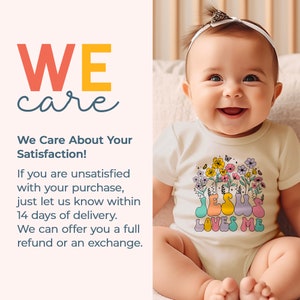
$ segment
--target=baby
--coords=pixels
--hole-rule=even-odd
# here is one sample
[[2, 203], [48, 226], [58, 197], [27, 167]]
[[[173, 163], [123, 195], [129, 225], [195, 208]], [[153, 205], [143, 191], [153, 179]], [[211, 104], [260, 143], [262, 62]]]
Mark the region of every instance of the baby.
[[277, 221], [278, 209], [283, 208], [296, 233], [300, 236], [300, 147], [298, 139], [291, 128], [267, 120], [270, 110], [282, 89], [282, 84], [278, 82], [278, 59], [272, 40], [262, 27], [250, 21], [230, 17], [218, 10], [211, 9], [209, 22], [194, 31], [189, 38], [186, 60], [186, 79], [183, 85], [184, 92], [190, 100], [198, 119], [192, 122], [179, 122], [166, 129], [156, 142], [154, 152], [153, 208], [155, 215], [173, 194], [174, 198], [174, 223], [169, 227], [154, 227], [154, 288], [161, 294], [171, 299], [186, 300], [252, 299], [295, 300], [300, 296], [300, 237], [288, 237], [281, 234]]

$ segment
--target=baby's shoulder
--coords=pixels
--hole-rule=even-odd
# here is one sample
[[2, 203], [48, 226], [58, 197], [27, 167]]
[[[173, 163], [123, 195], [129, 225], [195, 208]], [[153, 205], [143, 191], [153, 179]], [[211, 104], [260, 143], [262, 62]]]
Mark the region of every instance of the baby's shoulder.
[[290, 136], [296, 136], [296, 134], [293, 128], [290, 126], [286, 124], [276, 122], [268, 120], [265, 122], [267, 122], [269, 131], [269, 134], [273, 134], [275, 136], [279, 138]]

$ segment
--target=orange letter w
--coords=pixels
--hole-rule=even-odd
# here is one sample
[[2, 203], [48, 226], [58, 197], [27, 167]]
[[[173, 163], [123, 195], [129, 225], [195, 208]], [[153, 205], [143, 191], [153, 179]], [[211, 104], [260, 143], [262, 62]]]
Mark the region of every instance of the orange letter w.
[[18, 44], [19, 51], [22, 61], [29, 85], [31, 91], [39, 91], [40, 89], [42, 80], [46, 65], [47, 65], [49, 75], [53, 91], [61, 91], [63, 87], [66, 76], [72, 56], [75, 44], [67, 44], [60, 67], [58, 73], [55, 63], [51, 46], [51, 44], [42, 44], [35, 72], [34, 72], [28, 52], [25, 44]]

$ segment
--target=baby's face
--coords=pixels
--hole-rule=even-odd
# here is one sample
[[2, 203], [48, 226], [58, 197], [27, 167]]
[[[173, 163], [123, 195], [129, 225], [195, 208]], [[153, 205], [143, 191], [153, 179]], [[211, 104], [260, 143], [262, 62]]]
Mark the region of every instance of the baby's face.
[[236, 137], [244, 136], [256, 131], [267, 117], [276, 98], [281, 93], [281, 84], [276, 82], [274, 76], [272, 52], [265, 38], [259, 34], [248, 33], [246, 37], [243, 35], [235, 34], [227, 36], [216, 33], [214, 34], [204, 34], [195, 41], [189, 53], [187, 65], [187, 82], [184, 83], [183, 88], [185, 92], [191, 100], [192, 104], [199, 119], [211, 130], [221, 135]]

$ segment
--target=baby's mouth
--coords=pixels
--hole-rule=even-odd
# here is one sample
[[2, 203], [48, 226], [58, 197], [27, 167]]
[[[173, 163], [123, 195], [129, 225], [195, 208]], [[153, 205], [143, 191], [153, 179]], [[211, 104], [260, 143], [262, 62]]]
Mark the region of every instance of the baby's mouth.
[[245, 108], [233, 107], [228, 107], [224, 108], [220, 108], [219, 110], [224, 114], [231, 116], [237, 116], [241, 114], [246, 110]]

